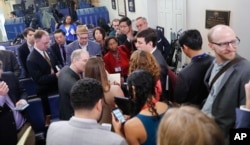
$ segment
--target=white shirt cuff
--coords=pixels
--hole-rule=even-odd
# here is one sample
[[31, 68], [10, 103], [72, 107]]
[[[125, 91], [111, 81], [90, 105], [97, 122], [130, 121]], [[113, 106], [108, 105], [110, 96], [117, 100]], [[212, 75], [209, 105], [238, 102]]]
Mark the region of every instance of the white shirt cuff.
[[244, 106], [246, 105], [241, 105], [240, 108], [242, 110], [250, 112], [250, 109], [248, 109]]

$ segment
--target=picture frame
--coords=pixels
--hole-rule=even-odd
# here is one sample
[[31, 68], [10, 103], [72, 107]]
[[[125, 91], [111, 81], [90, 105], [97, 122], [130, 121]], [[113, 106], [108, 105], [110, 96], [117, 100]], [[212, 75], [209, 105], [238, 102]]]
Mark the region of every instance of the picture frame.
[[116, 0], [111, 0], [111, 3], [112, 9], [116, 9]]
[[135, 4], [134, 0], [128, 0], [128, 5], [130, 13], [131, 12], [135, 12]]
[[118, 15], [121, 16], [126, 16], [126, 5], [125, 0], [117, 0], [118, 10]]
[[209, 29], [218, 24], [222, 24], [227, 25], [229, 26], [230, 20], [230, 11], [226, 11], [214, 10], [206, 10], [205, 24], [205, 28]]

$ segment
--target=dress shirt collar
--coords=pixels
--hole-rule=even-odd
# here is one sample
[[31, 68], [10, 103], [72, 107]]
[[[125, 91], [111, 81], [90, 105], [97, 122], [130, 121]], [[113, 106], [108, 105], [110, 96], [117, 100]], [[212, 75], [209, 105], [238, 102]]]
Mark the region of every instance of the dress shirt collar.
[[33, 50], [34, 46], [32, 45], [27, 41], [28, 48], [30, 52]]
[[[34, 49], [38, 51], [43, 57], [45, 57], [42, 50], [39, 49], [34, 47]], [[45, 52], [46, 52], [46, 51], [45, 50]]]
[[97, 123], [97, 121], [93, 119], [83, 118], [81, 118], [73, 116], [72, 119], [75, 120], [88, 123]]
[[152, 51], [149, 53], [153, 54], [157, 48], [155, 46]]

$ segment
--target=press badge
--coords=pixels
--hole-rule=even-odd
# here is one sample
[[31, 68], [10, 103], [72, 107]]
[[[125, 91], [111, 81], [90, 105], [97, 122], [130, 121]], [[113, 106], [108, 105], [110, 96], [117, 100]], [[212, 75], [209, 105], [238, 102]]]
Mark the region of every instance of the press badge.
[[115, 67], [115, 72], [121, 72], [121, 67]]

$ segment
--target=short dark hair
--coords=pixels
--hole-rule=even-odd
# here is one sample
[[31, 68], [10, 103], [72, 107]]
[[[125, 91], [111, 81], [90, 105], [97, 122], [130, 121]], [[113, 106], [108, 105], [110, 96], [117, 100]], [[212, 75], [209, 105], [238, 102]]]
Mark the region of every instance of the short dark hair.
[[29, 32], [30, 31], [35, 32], [35, 29], [34, 29], [30, 27], [26, 28], [25, 28], [23, 32], [23, 36], [26, 37], [27, 37], [27, 36]]
[[187, 30], [182, 33], [179, 38], [179, 43], [182, 48], [185, 45], [189, 47], [190, 49], [195, 50], [200, 50], [202, 47], [202, 37], [199, 31], [195, 29], [189, 29], [191, 30]]
[[155, 30], [151, 28], [146, 28], [148, 29], [145, 29], [137, 33], [136, 38], [144, 38], [146, 43], [147, 43], [151, 41], [153, 42], [153, 47], [155, 47], [157, 43], [157, 34]]
[[56, 29], [54, 32], [54, 34], [61, 33], [65, 36], [66, 35], [64, 31], [61, 29]]
[[9, 13], [15, 16], [17, 16], [15, 11], [12, 11]]
[[96, 39], [95, 37], [95, 33], [98, 29], [99, 30], [103, 37], [103, 41], [105, 39], [106, 33], [104, 29], [100, 27], [96, 27], [93, 31], [93, 38]]
[[78, 109], [85, 109], [89, 110], [93, 109], [93, 108], [99, 100], [104, 98], [103, 89], [101, 83], [97, 80], [92, 78], [88, 78], [86, 77], [76, 82], [73, 86], [70, 93], [71, 102], [72, 106], [75, 110]]
[[122, 17], [119, 22], [119, 24], [123, 22], [127, 22], [125, 23], [129, 26], [131, 26], [132, 22], [128, 17]]
[[110, 36], [106, 38], [104, 43], [104, 47], [108, 49], [109, 49], [108, 46], [109, 41], [113, 39], [114, 40], [118, 43], [119, 43], [118, 39], [114, 36]]

